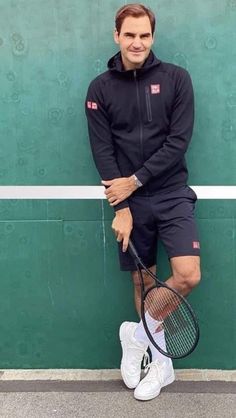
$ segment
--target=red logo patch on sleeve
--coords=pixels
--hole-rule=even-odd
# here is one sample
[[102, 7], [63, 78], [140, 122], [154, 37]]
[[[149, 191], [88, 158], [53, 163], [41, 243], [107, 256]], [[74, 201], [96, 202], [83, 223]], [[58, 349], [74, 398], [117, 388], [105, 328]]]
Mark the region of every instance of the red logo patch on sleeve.
[[98, 108], [97, 103], [96, 102], [92, 102], [92, 108], [93, 110], [97, 110]]
[[151, 85], [151, 94], [160, 94], [160, 84], [154, 84], [156, 85]]
[[196, 241], [194, 241], [193, 244], [193, 248], [196, 249], [200, 249], [200, 242]]
[[92, 108], [92, 104], [91, 101], [87, 101], [87, 108], [91, 109]]

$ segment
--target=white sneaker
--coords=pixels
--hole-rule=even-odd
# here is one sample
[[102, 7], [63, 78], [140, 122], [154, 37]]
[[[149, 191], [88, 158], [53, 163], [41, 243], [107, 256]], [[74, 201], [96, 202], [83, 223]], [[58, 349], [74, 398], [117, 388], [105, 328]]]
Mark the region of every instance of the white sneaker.
[[174, 371], [171, 359], [166, 359], [165, 363], [158, 360], [156, 360], [148, 365], [147, 367], [149, 370], [147, 374], [141, 381], [136, 388], [134, 392], [134, 397], [139, 400], [150, 400], [158, 396], [162, 388], [172, 383], [175, 379]]
[[134, 322], [123, 322], [120, 327], [119, 333], [122, 349], [121, 372], [122, 377], [124, 382], [128, 388], [133, 389], [137, 386], [140, 381], [141, 369], [141, 365], [144, 355], [148, 356], [146, 351], [149, 345], [138, 341], [134, 336], [138, 324]]

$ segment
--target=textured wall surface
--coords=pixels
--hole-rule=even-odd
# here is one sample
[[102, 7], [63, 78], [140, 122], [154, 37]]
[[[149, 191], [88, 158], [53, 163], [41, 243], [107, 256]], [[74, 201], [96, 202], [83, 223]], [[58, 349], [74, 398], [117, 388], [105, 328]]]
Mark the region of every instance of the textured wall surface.
[[[117, 333], [121, 321], [136, 319], [133, 303], [132, 285], [128, 274], [119, 273], [115, 243], [110, 226], [113, 214], [106, 202], [96, 201], [0, 201], [0, 368], [46, 368], [50, 367], [111, 368], [119, 366], [120, 352]], [[123, 1], [81, 0], [0, 0], [0, 185], [88, 185], [99, 184], [99, 179], [92, 161], [88, 144], [87, 129], [84, 113], [84, 98], [90, 80], [106, 69], [107, 59], [117, 51], [112, 39], [113, 17]], [[236, 185], [236, 98], [235, 75], [236, 49], [236, 0], [213, 1], [161, 0], [147, 2], [158, 15], [155, 53], [163, 60], [176, 63], [188, 69], [193, 79], [196, 102], [196, 120], [193, 138], [188, 154], [191, 184], [212, 185]], [[236, 343], [236, 282], [235, 201], [205, 201], [198, 202], [197, 215], [201, 235], [203, 281], [190, 298], [198, 313], [201, 329], [201, 341], [192, 356], [175, 364], [179, 367], [218, 368], [232, 369], [236, 367], [235, 347]], [[160, 272], [163, 277], [168, 276], [168, 263], [162, 247], [159, 256]]]

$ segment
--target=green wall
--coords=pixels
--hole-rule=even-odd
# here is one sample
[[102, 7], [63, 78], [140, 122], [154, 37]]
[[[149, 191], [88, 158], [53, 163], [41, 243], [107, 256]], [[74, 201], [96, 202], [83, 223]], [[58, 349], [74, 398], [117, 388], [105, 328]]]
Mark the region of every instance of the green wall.
[[[128, 274], [119, 272], [115, 241], [110, 227], [113, 213], [105, 201], [0, 200], [0, 368], [118, 368], [120, 357], [117, 329], [123, 320], [137, 320], [133, 305], [132, 285]], [[100, 182], [91, 158], [84, 114], [84, 99], [89, 81], [106, 68], [107, 59], [117, 51], [112, 39], [113, 16], [123, 1], [47, 0], [0, 0], [0, 185], [94, 185]], [[174, 62], [188, 69], [193, 79], [196, 101], [196, 121], [193, 139], [188, 155], [191, 185], [236, 185], [235, 157], [236, 153], [236, 99], [235, 76], [236, 48], [236, 0], [216, 1], [161, 0], [147, 2], [158, 15], [155, 52], [163, 60]], [[197, 213], [202, 245], [202, 283], [189, 298], [200, 316], [201, 340], [193, 355], [175, 363], [180, 368], [216, 368], [231, 369], [236, 367], [235, 345], [236, 341], [236, 290], [235, 233], [236, 201], [214, 200], [200, 200], [198, 204]], [[168, 276], [168, 263], [162, 247], [159, 256], [160, 272], [163, 277]]]

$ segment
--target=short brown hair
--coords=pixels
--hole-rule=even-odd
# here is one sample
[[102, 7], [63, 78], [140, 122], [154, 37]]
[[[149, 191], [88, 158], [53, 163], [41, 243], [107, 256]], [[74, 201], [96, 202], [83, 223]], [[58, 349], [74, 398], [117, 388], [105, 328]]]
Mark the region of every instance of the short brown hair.
[[119, 35], [124, 19], [129, 16], [133, 17], [137, 17], [148, 16], [150, 21], [152, 32], [152, 36], [155, 30], [155, 16], [153, 12], [148, 8], [141, 4], [135, 3], [131, 4], [129, 4], [125, 5], [118, 10], [115, 17], [115, 23], [116, 29]]

